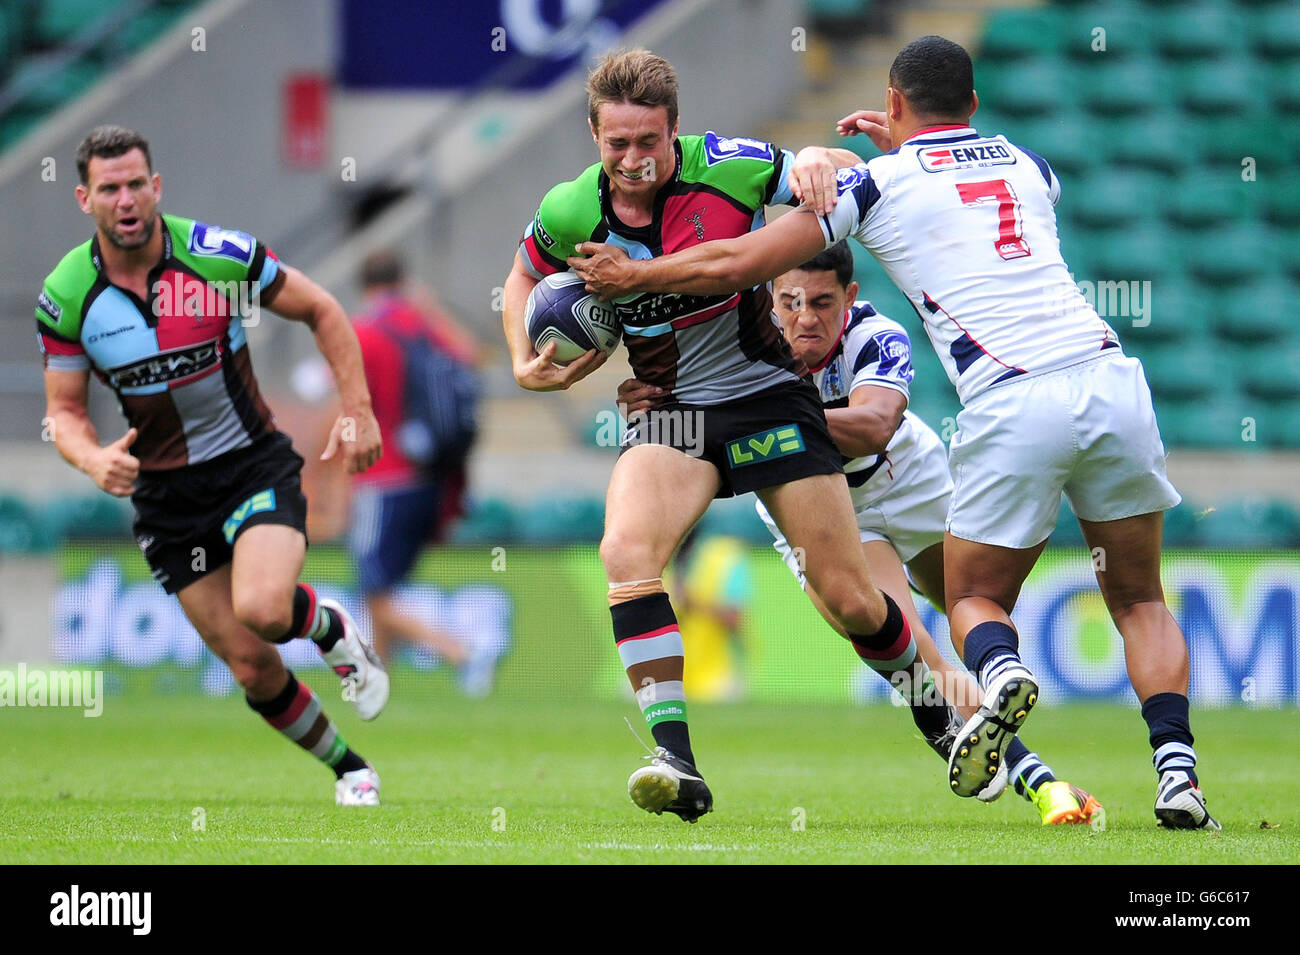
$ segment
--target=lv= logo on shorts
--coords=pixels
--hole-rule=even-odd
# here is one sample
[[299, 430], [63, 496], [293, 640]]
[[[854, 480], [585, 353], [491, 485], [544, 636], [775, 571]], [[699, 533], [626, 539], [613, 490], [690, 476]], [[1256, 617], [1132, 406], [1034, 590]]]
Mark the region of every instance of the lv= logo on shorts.
[[276, 507], [276, 498], [274, 489], [267, 489], [254, 494], [237, 507], [226, 520], [223, 524], [222, 530], [227, 543], [233, 543], [233, 540], [241, 525], [253, 514], [265, 511], [274, 511]]
[[729, 441], [726, 446], [727, 459], [730, 466], [736, 468], [772, 460], [804, 451], [805, 447], [801, 432], [797, 424], [790, 424]]

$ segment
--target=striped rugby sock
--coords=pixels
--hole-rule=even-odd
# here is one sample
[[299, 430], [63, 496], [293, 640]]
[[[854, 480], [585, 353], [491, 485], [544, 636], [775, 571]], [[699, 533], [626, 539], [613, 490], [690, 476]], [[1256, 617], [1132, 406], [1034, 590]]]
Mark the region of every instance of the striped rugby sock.
[[1185, 695], [1169, 692], [1151, 695], [1142, 705], [1142, 716], [1149, 726], [1150, 734], [1149, 740], [1153, 750], [1153, 764], [1158, 776], [1169, 770], [1180, 770], [1188, 773], [1194, 785], [1200, 787], [1195, 769], [1197, 758], [1193, 745], [1194, 741], [1190, 728], [1189, 701]]
[[295, 588], [291, 626], [281, 642], [299, 638], [311, 638], [323, 653], [331, 650], [344, 635], [343, 622], [335, 612], [321, 606], [315, 591], [310, 585], [300, 582]]
[[317, 697], [310, 688], [298, 681], [290, 670], [286, 687], [273, 699], [266, 701], [256, 701], [246, 697], [249, 706], [258, 713], [274, 728], [333, 769], [338, 778], [345, 773], [366, 767], [366, 762], [351, 749], [324, 712]]
[[943, 731], [947, 725], [948, 711], [941, 698], [936, 699], [932, 674], [918, 652], [917, 644], [905, 616], [892, 598], [882, 592], [887, 608], [886, 620], [878, 632], [868, 636], [849, 634], [848, 638], [859, 658], [896, 688], [911, 708], [914, 722], [926, 734]]
[[1017, 794], [1031, 802], [1033, 793], [1039, 786], [1057, 779], [1050, 767], [1041, 760], [1036, 753], [1030, 751], [1018, 737], [1014, 737], [1006, 750], [1005, 763]]
[[991, 682], [1010, 666], [1019, 665], [1023, 666], [1018, 655], [1018, 634], [1012, 626], [998, 621], [987, 621], [972, 628], [966, 636], [963, 651], [963, 660], [968, 670], [977, 677], [982, 690], [986, 690]]
[[687, 710], [683, 684], [684, 648], [676, 617], [667, 594], [660, 592], [634, 598], [611, 607], [614, 635], [619, 655], [636, 695], [637, 702], [656, 743], [689, 762], [695, 763], [689, 736]]

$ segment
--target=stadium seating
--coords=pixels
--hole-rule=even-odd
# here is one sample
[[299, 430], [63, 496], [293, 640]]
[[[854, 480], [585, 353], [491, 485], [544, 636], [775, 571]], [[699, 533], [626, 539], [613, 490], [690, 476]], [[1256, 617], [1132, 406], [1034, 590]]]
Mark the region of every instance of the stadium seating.
[[[1131, 315], [1107, 316], [1128, 352], [1144, 360], [1167, 446], [1244, 450], [1300, 447], [1300, 328], [1289, 314], [1300, 290], [1300, 190], [1284, 186], [1300, 176], [1300, 17], [1286, 0], [1060, 0], [1045, 6], [997, 11], [988, 17], [976, 54], [976, 87], [983, 103], [976, 119], [981, 129], [1001, 131], [1047, 158], [1062, 179], [1063, 195], [1058, 208], [1064, 254], [1080, 282], [1151, 280], [1151, 322], [1133, 327]], [[1256, 442], [1243, 442], [1243, 418], [1256, 421]], [[1105, 51], [1098, 49], [1097, 26], [1105, 30]]]
[[[126, 0], [23, 0], [17, 3], [7, 0], [0, 8], [0, 92], [17, 96], [17, 100], [0, 114], [0, 151], [16, 143], [54, 111], [89, 90], [123, 59], [154, 41], [184, 10], [196, 6], [200, 0], [157, 0], [119, 24], [114, 18], [125, 8]], [[46, 73], [51, 62], [61, 63], [52, 73]]]

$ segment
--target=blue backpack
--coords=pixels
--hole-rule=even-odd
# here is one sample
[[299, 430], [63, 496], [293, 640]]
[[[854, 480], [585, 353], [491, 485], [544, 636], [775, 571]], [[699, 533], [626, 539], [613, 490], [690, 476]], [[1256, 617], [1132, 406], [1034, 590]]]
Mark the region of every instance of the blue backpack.
[[423, 471], [442, 472], [464, 463], [477, 435], [477, 412], [481, 386], [474, 371], [445, 353], [428, 336], [411, 336], [398, 333], [380, 325], [403, 349], [405, 377], [403, 400], [403, 421], [396, 434], [397, 443], [403, 454]]

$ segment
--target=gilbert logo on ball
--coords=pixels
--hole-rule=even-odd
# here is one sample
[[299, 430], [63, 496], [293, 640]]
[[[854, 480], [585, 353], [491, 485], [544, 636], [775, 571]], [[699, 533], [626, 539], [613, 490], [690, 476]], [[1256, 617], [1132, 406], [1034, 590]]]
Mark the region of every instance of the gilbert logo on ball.
[[604, 353], [613, 352], [621, 336], [621, 327], [612, 307], [598, 298], [594, 293], [587, 292], [582, 278], [571, 272], [553, 274], [540, 281], [530, 294], [525, 308], [524, 319], [527, 333], [535, 349], [540, 352], [552, 341], [558, 343], [554, 359], [558, 363], [569, 362], [594, 349]]

